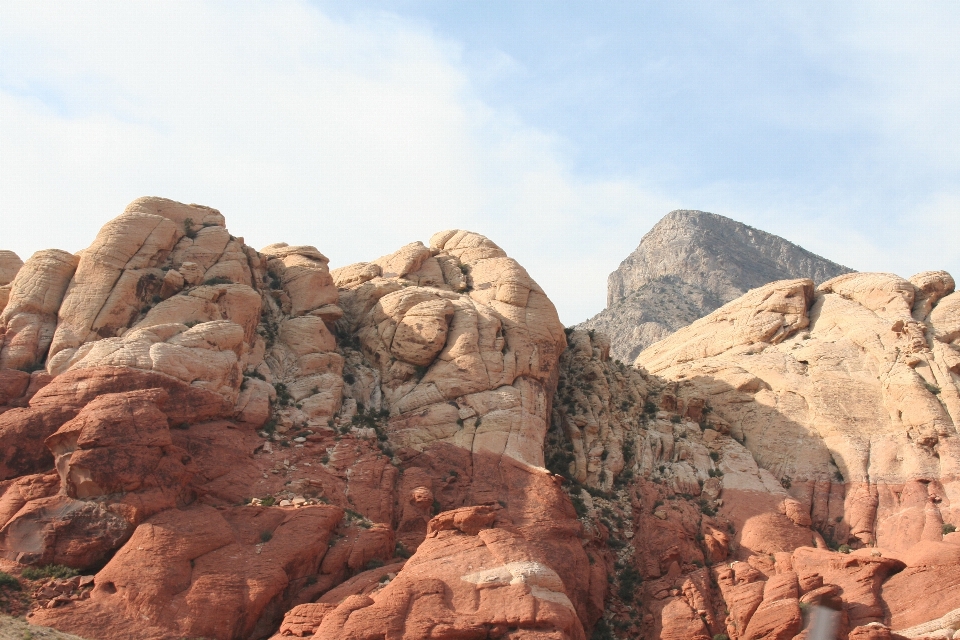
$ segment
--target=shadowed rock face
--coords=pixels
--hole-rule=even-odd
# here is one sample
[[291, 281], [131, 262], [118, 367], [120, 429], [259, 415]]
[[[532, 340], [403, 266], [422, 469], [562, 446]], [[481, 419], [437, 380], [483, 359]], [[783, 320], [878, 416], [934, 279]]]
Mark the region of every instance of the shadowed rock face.
[[[65, 564], [86, 576], [30, 584], [31, 621], [100, 640], [185, 638], [460, 639], [712, 638], [801, 640], [814, 604], [837, 609], [838, 639], [950, 637], [960, 625], [960, 543], [943, 526], [955, 523], [960, 323], [953, 280], [943, 272], [921, 273], [907, 281], [888, 274], [843, 274], [816, 287], [812, 278], [797, 278], [761, 285], [643, 352], [638, 369], [611, 360], [611, 343], [601, 333], [562, 329], [553, 306], [530, 275], [490, 239], [465, 230], [448, 230], [377, 259], [332, 270], [317, 248], [277, 243], [256, 251], [228, 232], [219, 211], [155, 198], [137, 199], [79, 255], [41, 251], [25, 263], [0, 252], [0, 287], [10, 287], [0, 321], [0, 368], [0, 570], [16, 573], [28, 565]], [[747, 250], [737, 261], [743, 274], [752, 271]]]
[[643, 238], [639, 246], [608, 278], [607, 309], [577, 327], [602, 332], [611, 339], [611, 356], [629, 364], [645, 348], [754, 288], [777, 280], [807, 278], [819, 283], [851, 270], [818, 256], [777, 236], [761, 231], [719, 215], [697, 211], [680, 210], [669, 213]]

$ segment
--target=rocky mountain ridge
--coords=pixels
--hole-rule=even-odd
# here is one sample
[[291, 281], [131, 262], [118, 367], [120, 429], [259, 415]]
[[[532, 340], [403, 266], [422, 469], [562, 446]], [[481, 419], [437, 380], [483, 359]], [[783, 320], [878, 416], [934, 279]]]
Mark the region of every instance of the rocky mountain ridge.
[[[228, 231], [222, 214], [210, 208], [144, 197], [104, 227], [89, 249], [73, 255], [51, 249], [26, 260], [0, 252], [0, 485], [0, 597], [20, 585], [33, 622], [95, 640], [217, 638], [608, 640], [618, 638], [802, 640], [823, 610], [837, 610], [838, 639], [952, 637], [960, 626], [953, 588], [960, 576], [953, 455], [958, 339], [952, 278], [942, 273], [920, 274], [908, 281], [881, 274], [842, 275], [816, 289], [809, 280], [782, 281], [753, 290], [642, 354], [637, 369], [613, 360], [609, 340], [598, 332], [562, 328], [552, 304], [529, 274], [489, 239], [464, 230], [445, 231], [376, 259], [332, 270], [317, 248], [276, 244], [256, 251]], [[845, 406], [862, 408], [852, 426], [842, 423]], [[919, 608], [911, 593], [930, 592]], [[52, 572], [76, 577], [34, 579]]]
[[578, 328], [595, 330], [610, 336], [613, 358], [631, 363], [643, 349], [755, 288], [774, 281], [802, 277], [821, 282], [851, 270], [814, 254], [782, 238], [716, 214], [690, 210], [677, 210], [666, 215], [644, 237], [639, 245], [608, 278], [607, 308], [596, 316], [580, 324]]

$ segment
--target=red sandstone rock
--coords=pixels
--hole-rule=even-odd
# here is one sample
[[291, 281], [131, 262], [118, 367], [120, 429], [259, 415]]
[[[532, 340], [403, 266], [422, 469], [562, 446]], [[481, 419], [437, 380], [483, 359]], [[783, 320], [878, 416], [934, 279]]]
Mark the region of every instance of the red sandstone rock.
[[851, 630], [848, 636], [848, 640], [892, 640], [893, 636], [889, 628], [879, 623], [869, 623], [871, 624], [859, 626]]
[[166, 418], [173, 424], [204, 422], [221, 415], [227, 410], [221, 397], [214, 393], [189, 385], [165, 375], [118, 367], [97, 367], [71, 371], [56, 378], [31, 399], [28, 407], [10, 410], [0, 415], [0, 478], [9, 478], [50, 469], [53, 465], [53, 459], [43, 441], [73, 417], [91, 401], [103, 394], [162, 387], [170, 396]]
[[[32, 621], [90, 637], [124, 637], [111, 629], [138, 629], [137, 638], [171, 637], [244, 638], [270, 632], [280, 620], [292, 595], [286, 589], [295, 581], [316, 572], [330, 536], [343, 514], [335, 507], [319, 506], [292, 510], [250, 507], [218, 510], [208, 507], [164, 511], [140, 525], [130, 540], [96, 576], [92, 598], [64, 608], [36, 611]], [[107, 633], [99, 626], [106, 611], [115, 620]], [[155, 629], [167, 630], [158, 636]]]
[[692, 608], [682, 598], [670, 599], [667, 605], [662, 609], [660, 623], [662, 630], [658, 636], [664, 640], [709, 640], [710, 636], [705, 624]]
[[781, 599], [773, 601], [764, 601], [757, 609], [751, 618], [743, 636], [744, 640], [790, 640], [800, 631], [802, 622], [799, 604], [796, 599]]
[[793, 565], [802, 582], [805, 576], [815, 573], [822, 577], [824, 583], [836, 585], [840, 587], [845, 609], [852, 627], [860, 626], [872, 622], [882, 622], [885, 614], [880, 592], [883, 581], [891, 574], [903, 568], [903, 562], [880, 556], [867, 556], [837, 553], [805, 547], [796, 550], [793, 555]]

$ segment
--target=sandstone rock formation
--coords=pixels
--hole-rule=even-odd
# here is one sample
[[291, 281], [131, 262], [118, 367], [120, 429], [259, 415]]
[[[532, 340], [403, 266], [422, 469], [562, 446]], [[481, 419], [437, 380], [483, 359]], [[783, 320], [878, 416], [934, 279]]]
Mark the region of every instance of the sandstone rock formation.
[[281, 628], [333, 638], [364, 636], [374, 623], [411, 636], [518, 631], [582, 639], [602, 612], [607, 576], [582, 542], [582, 525], [557, 479], [543, 468], [543, 445], [565, 337], [552, 304], [522, 267], [489, 240], [472, 232], [448, 231], [368, 263], [329, 272], [327, 259], [313, 247], [276, 244], [257, 252], [229, 233], [219, 211], [144, 197], [104, 227], [91, 247], [75, 256], [53, 251], [38, 253], [17, 271], [2, 318], [0, 445], [0, 563], [59, 564], [94, 573], [89, 597], [35, 610], [30, 619], [91, 638], [262, 638]]
[[23, 261], [13, 252], [6, 250], [0, 250], [0, 312], [2, 312], [8, 301], [12, 282], [23, 265]]
[[719, 215], [697, 211], [679, 210], [668, 214], [644, 236], [639, 246], [608, 278], [607, 309], [577, 327], [604, 333], [610, 338], [612, 356], [629, 364], [645, 348], [740, 296], [749, 290], [774, 281], [795, 278], [806, 278], [821, 282], [851, 270], [809, 252], [779, 237]]
[[[562, 329], [553, 306], [530, 275], [490, 239], [464, 230], [445, 231], [374, 260], [332, 270], [317, 248], [277, 243], [256, 251], [228, 232], [222, 215], [206, 207], [143, 197], [105, 226], [90, 248], [76, 255], [42, 250], [22, 264], [2, 254], [11, 292], [0, 319], [0, 569], [22, 577], [32, 622], [93, 639], [431, 638], [594, 639], [802, 639], [822, 621], [838, 624], [838, 638], [952, 637], [958, 629], [960, 557], [955, 508], [960, 315], [952, 278], [940, 271], [907, 280], [884, 274], [846, 274], [816, 287], [809, 279], [784, 280], [755, 289], [643, 353], [639, 369], [612, 360], [610, 341], [598, 332]], [[31, 571], [77, 571], [78, 577], [33, 580]]]
[[[874, 593], [857, 612], [847, 607], [851, 625], [883, 621], [900, 630], [942, 616], [960, 605], [938, 587], [960, 574], [949, 545], [939, 542], [958, 520], [954, 497], [957, 491], [958, 345], [952, 308], [954, 281], [946, 272], [926, 272], [906, 280], [890, 274], [846, 274], [815, 287], [810, 280], [781, 281], [758, 288], [641, 353], [636, 364], [665, 379], [679, 400], [701, 402], [712, 409], [709, 420], [727, 431], [791, 494], [795, 511], [831, 544], [858, 549], [857, 558], [899, 561], [894, 577], [872, 579]], [[903, 587], [936, 582], [938, 595], [919, 606]], [[735, 498], [725, 476], [723, 513]], [[823, 574], [823, 560], [803, 556], [813, 570]], [[741, 545], [749, 532], [740, 533]]]

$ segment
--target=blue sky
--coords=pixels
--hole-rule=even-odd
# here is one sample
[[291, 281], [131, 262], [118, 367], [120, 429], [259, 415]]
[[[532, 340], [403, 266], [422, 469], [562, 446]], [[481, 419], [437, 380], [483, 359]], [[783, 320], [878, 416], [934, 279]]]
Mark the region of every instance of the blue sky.
[[942, 268], [960, 274], [960, 6], [956, 3], [440, 2], [392, 2], [0, 3], [0, 245], [23, 255], [51, 246], [76, 251], [89, 244], [98, 228], [137, 196], [151, 194], [218, 207], [233, 232], [257, 247], [278, 241], [316, 245], [337, 266], [375, 257], [444, 228], [469, 228], [487, 234], [520, 260], [554, 300], [565, 324], [581, 321], [604, 307], [606, 277], [658, 219], [674, 207], [714, 211], [780, 235], [852, 268], [900, 273]]

